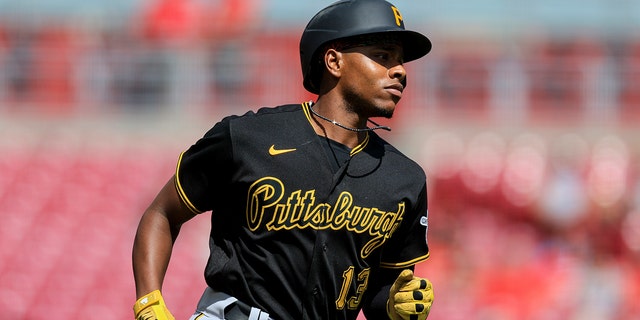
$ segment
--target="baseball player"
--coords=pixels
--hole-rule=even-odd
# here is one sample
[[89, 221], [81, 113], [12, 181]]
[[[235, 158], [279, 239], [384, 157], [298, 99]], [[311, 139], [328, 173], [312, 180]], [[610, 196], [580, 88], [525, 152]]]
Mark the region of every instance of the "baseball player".
[[136, 319], [174, 319], [162, 298], [161, 289], [173, 245], [182, 224], [201, 213], [211, 211], [210, 254], [205, 271], [206, 288], [191, 319], [356, 319], [361, 309], [368, 319], [426, 319], [434, 299], [430, 281], [413, 275], [414, 265], [428, 259], [426, 178], [422, 169], [375, 133], [376, 129], [389, 129], [369, 120], [375, 117], [391, 117], [406, 85], [406, 72], [403, 63], [425, 56], [431, 49], [431, 41], [422, 34], [405, 29], [403, 18], [397, 7], [383, 0], [347, 0], [337, 2], [320, 11], [310, 20], [301, 37], [300, 50], [304, 88], [318, 96], [316, 101], [265, 108], [238, 116], [228, 116], [217, 123], [200, 139], [179, 156], [175, 173], [141, 217], [133, 248], [133, 266], [137, 295], [134, 310]]

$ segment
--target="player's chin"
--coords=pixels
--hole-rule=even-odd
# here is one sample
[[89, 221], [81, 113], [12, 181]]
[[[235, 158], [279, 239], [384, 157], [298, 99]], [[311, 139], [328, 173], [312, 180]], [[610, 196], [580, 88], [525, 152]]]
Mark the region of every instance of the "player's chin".
[[387, 107], [383, 108], [383, 114], [382, 116], [386, 118], [390, 118], [392, 117], [395, 110], [400, 99], [399, 97], [393, 96], [391, 100], [386, 106]]
[[394, 96], [392, 96], [384, 105], [385, 107], [383, 108], [392, 114], [395, 110], [400, 100], [400, 97]]
[[392, 118], [393, 115], [395, 110], [396, 105], [394, 104], [383, 106], [378, 107], [376, 111], [375, 117]]
[[369, 117], [373, 118], [378, 117], [391, 118], [396, 108], [399, 99], [394, 99], [388, 96], [380, 97], [372, 101], [373, 103], [371, 106], [369, 113]]

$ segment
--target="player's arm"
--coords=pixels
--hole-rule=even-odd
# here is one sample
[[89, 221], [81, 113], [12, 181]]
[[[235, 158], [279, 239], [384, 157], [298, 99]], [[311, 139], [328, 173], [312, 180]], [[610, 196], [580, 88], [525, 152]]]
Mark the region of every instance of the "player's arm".
[[171, 178], [164, 186], [150, 205], [145, 211], [139, 223], [133, 246], [133, 269], [136, 288], [136, 297], [140, 300], [135, 304], [138, 309], [145, 306], [137, 306], [141, 300], [146, 301], [159, 299], [164, 306], [160, 292], [172, 252], [173, 245], [178, 236], [182, 224], [194, 217], [193, 213], [182, 203], [174, 185], [174, 178]]
[[[387, 292], [386, 313], [388, 319], [397, 320], [407, 320], [412, 319], [423, 320], [428, 317], [433, 301], [434, 294], [432, 284], [428, 279], [420, 277], [414, 274], [415, 264], [426, 260], [429, 256], [429, 249], [426, 241], [428, 226], [428, 220], [426, 184], [424, 184], [410, 213], [414, 218], [405, 220], [409, 223], [403, 223], [390, 240], [389, 247], [397, 250], [386, 251], [388, 256], [383, 257], [383, 261], [396, 262], [385, 265], [396, 270], [395, 279], [386, 278], [387, 283], [393, 283]], [[406, 262], [410, 260], [410, 267]], [[403, 261], [406, 263], [398, 263]]]

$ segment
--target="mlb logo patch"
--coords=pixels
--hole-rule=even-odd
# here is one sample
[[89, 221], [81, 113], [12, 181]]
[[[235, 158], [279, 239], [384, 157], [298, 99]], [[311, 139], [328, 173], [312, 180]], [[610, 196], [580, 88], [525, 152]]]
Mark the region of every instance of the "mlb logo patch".
[[420, 224], [423, 226], [428, 227], [428, 218], [426, 216], [422, 216], [420, 220]]

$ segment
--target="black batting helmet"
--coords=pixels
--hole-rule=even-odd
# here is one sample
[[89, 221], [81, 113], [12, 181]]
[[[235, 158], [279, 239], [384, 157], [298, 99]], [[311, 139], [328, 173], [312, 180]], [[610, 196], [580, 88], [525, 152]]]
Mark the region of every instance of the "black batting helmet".
[[318, 57], [319, 49], [333, 41], [358, 36], [369, 35], [381, 33], [391, 36], [398, 40], [403, 48], [405, 62], [417, 59], [427, 54], [431, 49], [431, 42], [426, 36], [414, 31], [406, 30], [402, 16], [397, 8], [392, 4], [383, 0], [343, 0], [335, 3], [318, 12], [310, 21], [305, 28], [300, 41], [300, 54], [303, 76], [303, 85], [311, 93], [319, 94], [319, 84], [322, 66]]

